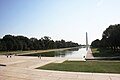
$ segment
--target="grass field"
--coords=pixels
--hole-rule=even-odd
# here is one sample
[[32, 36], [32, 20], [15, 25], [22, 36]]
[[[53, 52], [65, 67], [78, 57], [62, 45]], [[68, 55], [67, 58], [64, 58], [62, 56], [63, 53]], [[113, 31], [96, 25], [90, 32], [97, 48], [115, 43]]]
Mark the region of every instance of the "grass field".
[[120, 52], [113, 52], [113, 51], [109, 49], [105, 49], [95, 48], [91, 48], [92, 52], [94, 57], [111, 57], [120, 56]]
[[63, 63], [53, 63], [37, 68], [38, 69], [52, 70], [65, 71], [80, 72], [88, 72], [103, 73], [120, 73], [120, 61], [85, 61], [81, 62], [77, 61], [66, 61]]
[[0, 51], [0, 55], [13, 54], [20, 54], [25, 53], [23, 54], [32, 52], [34, 51], [8, 51], [10, 52], [4, 51]]
[[32, 55], [38, 53], [53, 52], [54, 51], [61, 51], [73, 49], [77, 48], [79, 47], [73, 47], [69, 48], [65, 48], [53, 49], [41, 50], [34, 50], [22, 51], [8, 51], [10, 52], [4, 51], [0, 51], [0, 55], [13, 54], [23, 55], [32, 54]]

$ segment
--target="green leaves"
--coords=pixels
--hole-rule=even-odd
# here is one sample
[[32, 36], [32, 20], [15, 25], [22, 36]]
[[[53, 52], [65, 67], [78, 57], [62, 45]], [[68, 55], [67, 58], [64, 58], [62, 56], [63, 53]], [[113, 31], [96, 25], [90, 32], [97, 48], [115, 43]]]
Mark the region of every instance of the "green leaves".
[[[102, 39], [99, 41], [97, 40], [93, 41], [91, 45], [97, 47], [108, 48], [113, 50], [114, 51], [120, 51], [120, 24], [114, 24], [116, 25], [111, 25], [104, 31], [102, 35]], [[98, 45], [99, 43], [99, 47]]]
[[63, 48], [69, 47], [73, 47], [80, 46], [78, 44], [71, 41], [67, 42], [64, 40], [58, 41], [54, 41], [50, 38], [52, 37], [46, 36], [45, 36], [38, 40], [37, 38], [30, 38], [30, 39], [24, 36], [16, 36], [10, 35], [6, 35], [2, 38], [4, 39], [0, 39], [0, 51], [9, 51], [24, 50], [35, 50], [48, 49]]

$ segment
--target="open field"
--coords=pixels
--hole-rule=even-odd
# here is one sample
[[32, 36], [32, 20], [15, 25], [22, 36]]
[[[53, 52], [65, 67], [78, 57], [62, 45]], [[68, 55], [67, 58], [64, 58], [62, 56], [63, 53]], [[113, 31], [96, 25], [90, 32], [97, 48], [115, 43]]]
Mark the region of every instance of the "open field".
[[52, 70], [65, 71], [80, 72], [87, 72], [102, 73], [120, 73], [120, 61], [85, 61], [81, 62], [77, 61], [66, 61], [63, 63], [54, 63], [48, 64], [44, 66], [37, 68], [38, 69]]
[[95, 48], [91, 48], [93, 56], [96, 57], [113, 57], [120, 56], [120, 53], [118, 52], [113, 52], [113, 51], [109, 49], [105, 49]]

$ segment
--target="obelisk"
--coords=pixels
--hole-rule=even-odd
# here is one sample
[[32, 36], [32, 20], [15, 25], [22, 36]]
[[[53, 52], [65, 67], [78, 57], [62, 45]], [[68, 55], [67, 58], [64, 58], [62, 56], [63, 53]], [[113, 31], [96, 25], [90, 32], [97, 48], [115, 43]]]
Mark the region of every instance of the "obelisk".
[[86, 31], [86, 50], [88, 50], [88, 36]]

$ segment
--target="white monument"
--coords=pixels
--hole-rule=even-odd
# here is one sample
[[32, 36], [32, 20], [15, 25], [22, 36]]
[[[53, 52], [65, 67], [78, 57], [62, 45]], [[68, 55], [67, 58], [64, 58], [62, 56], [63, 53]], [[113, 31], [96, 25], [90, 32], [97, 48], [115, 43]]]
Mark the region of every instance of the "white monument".
[[89, 47], [88, 42], [88, 36], [86, 31], [86, 50], [88, 50], [88, 45]]

